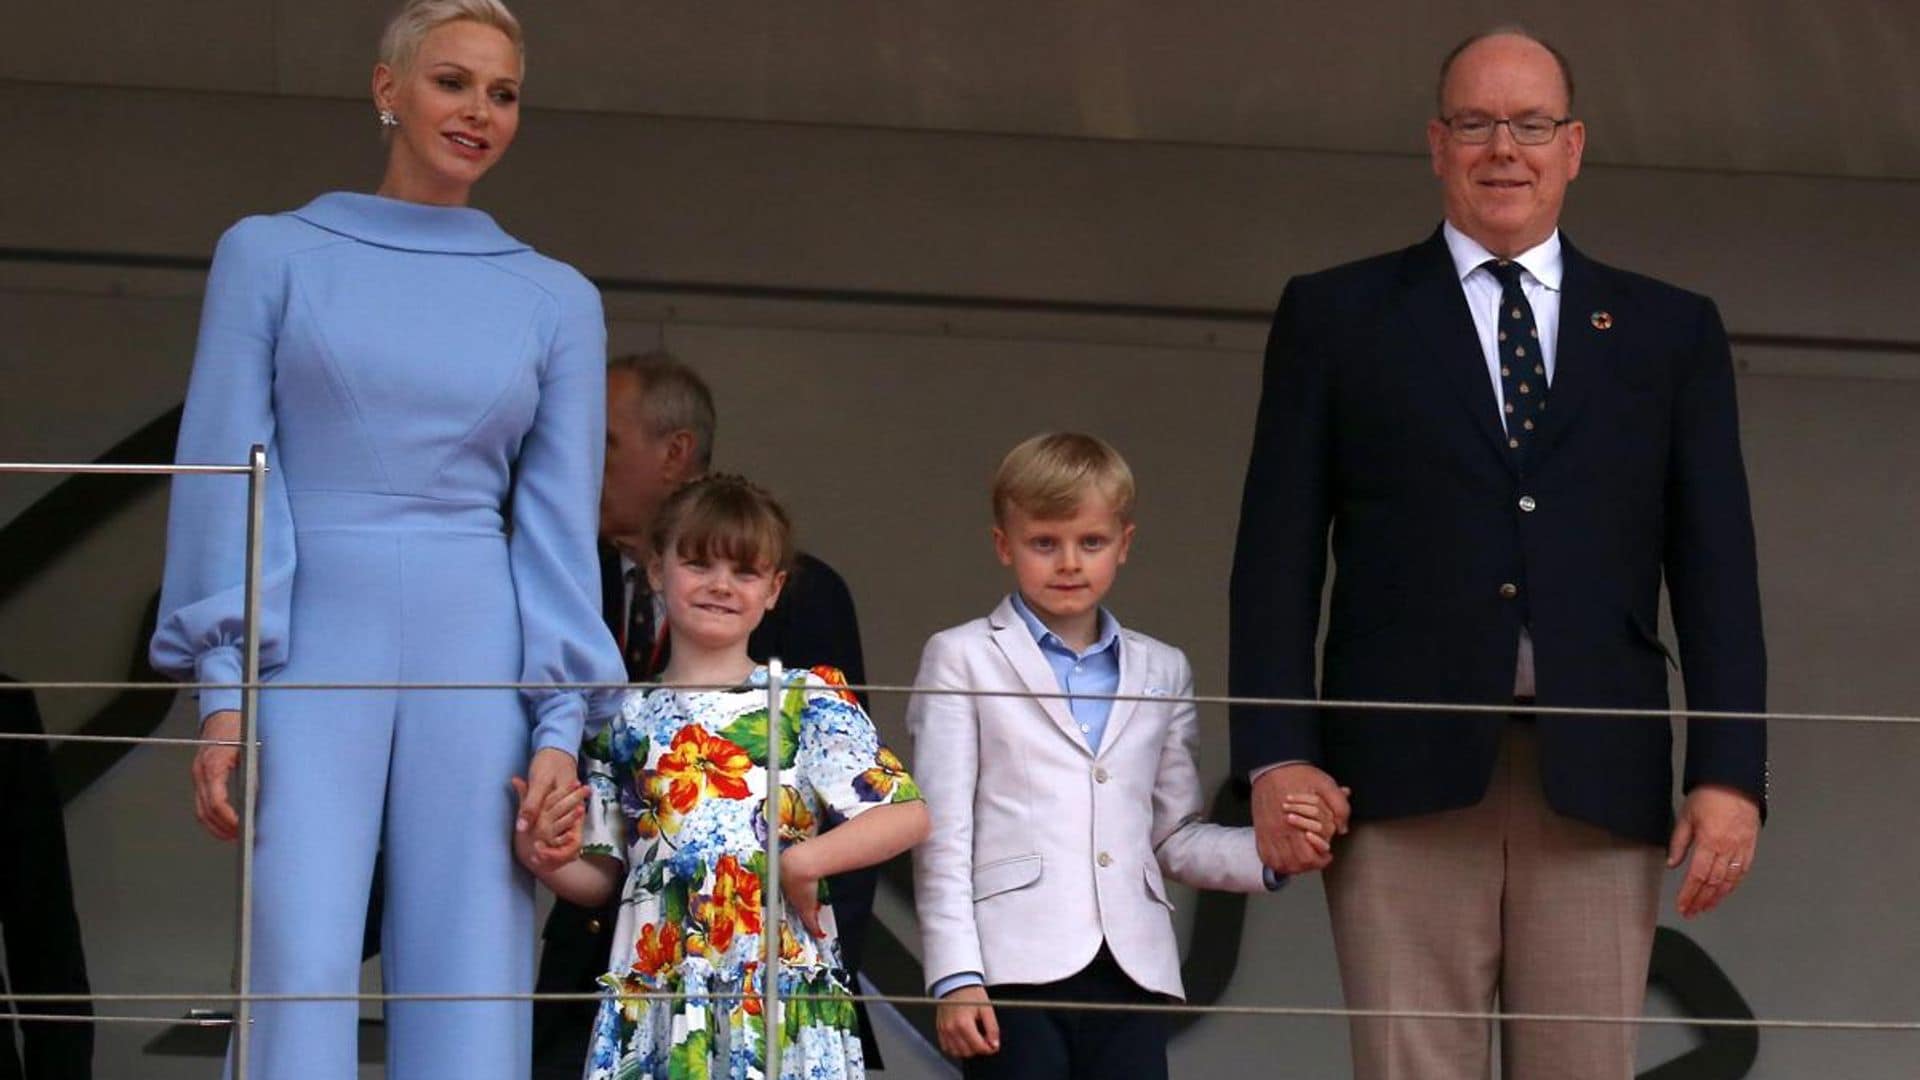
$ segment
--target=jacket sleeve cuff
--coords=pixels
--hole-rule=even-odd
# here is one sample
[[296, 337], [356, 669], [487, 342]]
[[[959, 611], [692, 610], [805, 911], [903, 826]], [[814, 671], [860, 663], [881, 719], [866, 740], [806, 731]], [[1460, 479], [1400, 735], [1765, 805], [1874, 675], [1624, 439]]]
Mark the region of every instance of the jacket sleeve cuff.
[[197, 692], [199, 718], [203, 722], [216, 712], [238, 710], [242, 707], [243, 691], [239, 685], [244, 679], [239, 648], [229, 645], [224, 645], [207, 650], [196, 661], [195, 681], [204, 684], [236, 684], [204, 687]]

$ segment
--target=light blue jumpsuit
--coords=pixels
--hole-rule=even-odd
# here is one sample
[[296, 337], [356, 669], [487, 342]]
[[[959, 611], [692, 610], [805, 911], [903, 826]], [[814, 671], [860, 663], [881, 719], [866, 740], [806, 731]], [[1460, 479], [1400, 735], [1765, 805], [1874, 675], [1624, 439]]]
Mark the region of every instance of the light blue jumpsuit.
[[[597, 291], [570, 267], [536, 254], [480, 212], [335, 192], [291, 213], [247, 218], [222, 237], [211, 271], [178, 450], [180, 463], [240, 463], [253, 442], [269, 447], [261, 649], [264, 679], [291, 682], [617, 681], [624, 676], [617, 650], [601, 620], [594, 540], [604, 434], [604, 323]], [[511, 859], [512, 775], [522, 775], [535, 748], [578, 749], [589, 707], [611, 697], [571, 691], [284, 691], [263, 691], [253, 989], [262, 993], [357, 991], [363, 921], [377, 852], [385, 855], [384, 983], [391, 993], [521, 993], [532, 989], [535, 940], [531, 879]], [[232, 476], [178, 477], [173, 488], [161, 617], [151, 650], [156, 667], [177, 678], [223, 683], [241, 680], [246, 482]], [[513, 1003], [393, 1003], [387, 1010], [391, 1077], [525, 1078], [529, 1070], [529, 1006]], [[262, 1004], [255, 1009], [254, 1077], [332, 1080], [356, 1075], [357, 1005], [350, 1003]], [[239, 706], [239, 690], [203, 691], [200, 714]]]

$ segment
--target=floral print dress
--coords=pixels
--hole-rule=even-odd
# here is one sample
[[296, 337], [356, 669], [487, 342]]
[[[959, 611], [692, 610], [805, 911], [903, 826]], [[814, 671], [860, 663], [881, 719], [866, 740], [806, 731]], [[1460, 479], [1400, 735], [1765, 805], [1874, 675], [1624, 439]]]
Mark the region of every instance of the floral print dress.
[[[627, 868], [604, 999], [595, 1022], [586, 1080], [761, 1080], [765, 1077], [762, 981], [767, 769], [767, 671], [757, 667], [744, 686], [724, 691], [653, 690], [628, 694], [616, 719], [587, 742], [582, 753], [591, 790], [583, 853], [618, 858]], [[780, 834], [783, 847], [815, 835], [822, 822], [850, 818], [874, 806], [920, 799], [918, 789], [832, 668], [790, 673], [781, 698]], [[780, 928], [780, 993], [827, 996], [825, 1000], [783, 1000], [781, 1080], [840, 1080], [865, 1076], [860, 1041], [829, 907], [819, 913], [825, 939], [815, 939], [789, 911]], [[655, 1000], [627, 995], [684, 992], [685, 999]]]

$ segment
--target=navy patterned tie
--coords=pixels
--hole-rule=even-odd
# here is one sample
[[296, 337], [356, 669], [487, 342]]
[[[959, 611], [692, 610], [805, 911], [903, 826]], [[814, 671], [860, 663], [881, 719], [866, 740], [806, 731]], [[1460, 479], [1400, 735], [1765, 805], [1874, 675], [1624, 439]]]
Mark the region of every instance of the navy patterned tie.
[[651, 681], [659, 673], [655, 665], [659, 662], [659, 639], [654, 617], [652, 591], [645, 573], [638, 566], [626, 571], [630, 597], [626, 625], [621, 644], [629, 680], [637, 682]]
[[1509, 449], [1522, 465], [1547, 405], [1548, 383], [1534, 315], [1521, 286], [1522, 266], [1511, 261], [1489, 260], [1482, 265], [1498, 279], [1502, 287], [1501, 307], [1498, 318], [1495, 349], [1502, 383], [1504, 420]]

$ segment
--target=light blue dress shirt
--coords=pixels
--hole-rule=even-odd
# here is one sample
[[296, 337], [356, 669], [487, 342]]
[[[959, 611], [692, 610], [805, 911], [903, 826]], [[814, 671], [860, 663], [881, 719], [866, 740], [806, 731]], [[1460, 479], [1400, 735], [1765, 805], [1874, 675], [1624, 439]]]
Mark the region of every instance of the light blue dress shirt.
[[[1053, 672], [1060, 690], [1069, 694], [1112, 695], [1118, 691], [1120, 671], [1120, 627], [1116, 618], [1103, 608], [1099, 612], [1098, 635], [1094, 644], [1083, 652], [1076, 652], [1042, 622], [1017, 592], [1011, 596], [1013, 608], [1028, 628]], [[1088, 698], [1072, 697], [1066, 699], [1070, 712], [1090, 749], [1098, 753], [1112, 705], [1109, 697], [1096, 696]]]

